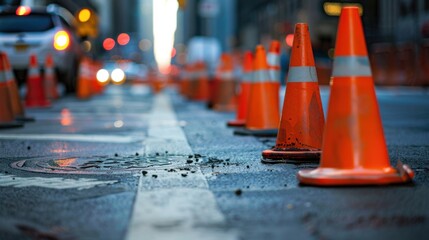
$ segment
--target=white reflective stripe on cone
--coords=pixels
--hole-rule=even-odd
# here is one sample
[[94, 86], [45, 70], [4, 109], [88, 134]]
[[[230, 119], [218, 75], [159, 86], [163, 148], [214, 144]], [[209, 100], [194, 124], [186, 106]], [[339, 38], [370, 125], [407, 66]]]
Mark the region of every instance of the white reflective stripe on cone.
[[246, 72], [248, 73], [243, 73], [242, 76], [241, 82], [244, 82], [249, 83], [253, 82], [253, 72]]
[[0, 71], [0, 83], [4, 83], [7, 82], [6, 75], [3, 71]]
[[221, 80], [233, 80], [233, 76], [234, 77], [232, 72], [222, 72], [224, 73], [220, 73], [219, 76]]
[[290, 67], [288, 73], [287, 82], [318, 82], [317, 74], [316, 70], [314, 66], [301, 66], [297, 67]]
[[253, 82], [268, 82], [269, 80], [269, 75], [268, 71], [264, 70], [255, 70], [253, 74], [254, 74], [253, 77]]
[[280, 82], [280, 70], [269, 70], [270, 82]]
[[347, 56], [345, 57], [335, 57], [334, 59], [333, 68], [333, 72], [332, 76], [335, 77], [358, 76], [372, 76], [369, 61], [367, 56]]
[[276, 54], [272, 53], [268, 53], [267, 56], [267, 64], [270, 66], [280, 66], [280, 56]]

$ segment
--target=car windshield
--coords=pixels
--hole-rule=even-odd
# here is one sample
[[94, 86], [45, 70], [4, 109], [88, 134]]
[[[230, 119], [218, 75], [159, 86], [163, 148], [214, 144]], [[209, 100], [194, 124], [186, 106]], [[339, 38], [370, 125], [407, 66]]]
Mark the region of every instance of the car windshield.
[[0, 32], [8, 33], [31, 32], [41, 32], [46, 31], [54, 27], [54, 25], [51, 16], [47, 14], [33, 14], [25, 16], [7, 15], [0, 15]]

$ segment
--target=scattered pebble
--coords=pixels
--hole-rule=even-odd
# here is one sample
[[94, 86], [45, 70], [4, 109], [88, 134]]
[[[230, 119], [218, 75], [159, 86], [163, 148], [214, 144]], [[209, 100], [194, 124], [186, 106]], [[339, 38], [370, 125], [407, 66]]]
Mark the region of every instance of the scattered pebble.
[[183, 174], [185, 173], [181, 174], [182, 177], [187, 177], [187, 174]]
[[139, 156], [139, 153], [137, 152], [134, 154], [137, 156]]
[[146, 176], [148, 172], [146, 171], [142, 171], [143, 176]]
[[192, 155], [188, 155], [188, 158], [192, 158], [194, 156]]
[[241, 189], [237, 189], [236, 191], [235, 189], [235, 195], [240, 196], [241, 196], [242, 192], [242, 190]]
[[157, 156], [161, 155], [157, 152], [154, 154]]
[[199, 158], [203, 156], [199, 154], [194, 154], [195, 159], [196, 158]]
[[155, 175], [152, 175], [153, 178], [157, 178], [158, 176], [154, 174]]
[[245, 167], [248, 169], [251, 167], [248, 165]]
[[31, 146], [27, 146], [27, 150], [30, 150], [31, 148]]
[[188, 159], [186, 162], [188, 164], [194, 163], [193, 162], [193, 160]]
[[118, 157], [118, 154], [116, 153], [113, 155], [116, 157]]
[[193, 170], [192, 169], [191, 173], [195, 173], [197, 171]]

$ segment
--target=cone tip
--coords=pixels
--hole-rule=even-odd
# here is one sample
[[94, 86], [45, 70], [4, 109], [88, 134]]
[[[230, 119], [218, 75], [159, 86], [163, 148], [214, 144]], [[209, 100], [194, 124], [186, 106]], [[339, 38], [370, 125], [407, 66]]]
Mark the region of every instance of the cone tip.
[[269, 52], [277, 54], [281, 53], [280, 52], [280, 41], [276, 40], [272, 40], [270, 46]]
[[30, 57], [30, 66], [37, 66], [37, 58], [35, 54], [31, 54]]
[[264, 70], [268, 68], [266, 57], [265, 48], [261, 45], [257, 45], [256, 47], [254, 63], [254, 70]]

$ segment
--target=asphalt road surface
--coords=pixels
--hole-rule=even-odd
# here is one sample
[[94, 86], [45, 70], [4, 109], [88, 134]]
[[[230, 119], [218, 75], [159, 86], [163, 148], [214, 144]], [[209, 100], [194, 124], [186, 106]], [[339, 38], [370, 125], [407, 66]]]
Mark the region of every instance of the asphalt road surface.
[[[233, 129], [226, 127], [226, 121], [234, 118], [234, 114], [208, 111], [204, 104], [187, 102], [171, 90], [155, 96], [144, 86], [108, 88], [104, 94], [83, 102], [70, 96], [59, 100], [51, 108], [29, 110], [26, 114], [36, 118], [35, 122], [25, 124], [25, 128], [0, 130], [0, 239], [231, 239], [427, 239], [429, 223], [429, 90], [421, 88], [388, 88], [376, 89], [392, 166], [400, 159], [416, 171], [414, 183], [399, 186], [322, 188], [299, 185], [295, 176], [298, 170], [317, 166], [288, 164], [266, 165], [260, 162], [261, 151], [274, 145], [275, 139], [233, 135]], [[322, 88], [322, 97], [326, 113], [329, 88]]]

